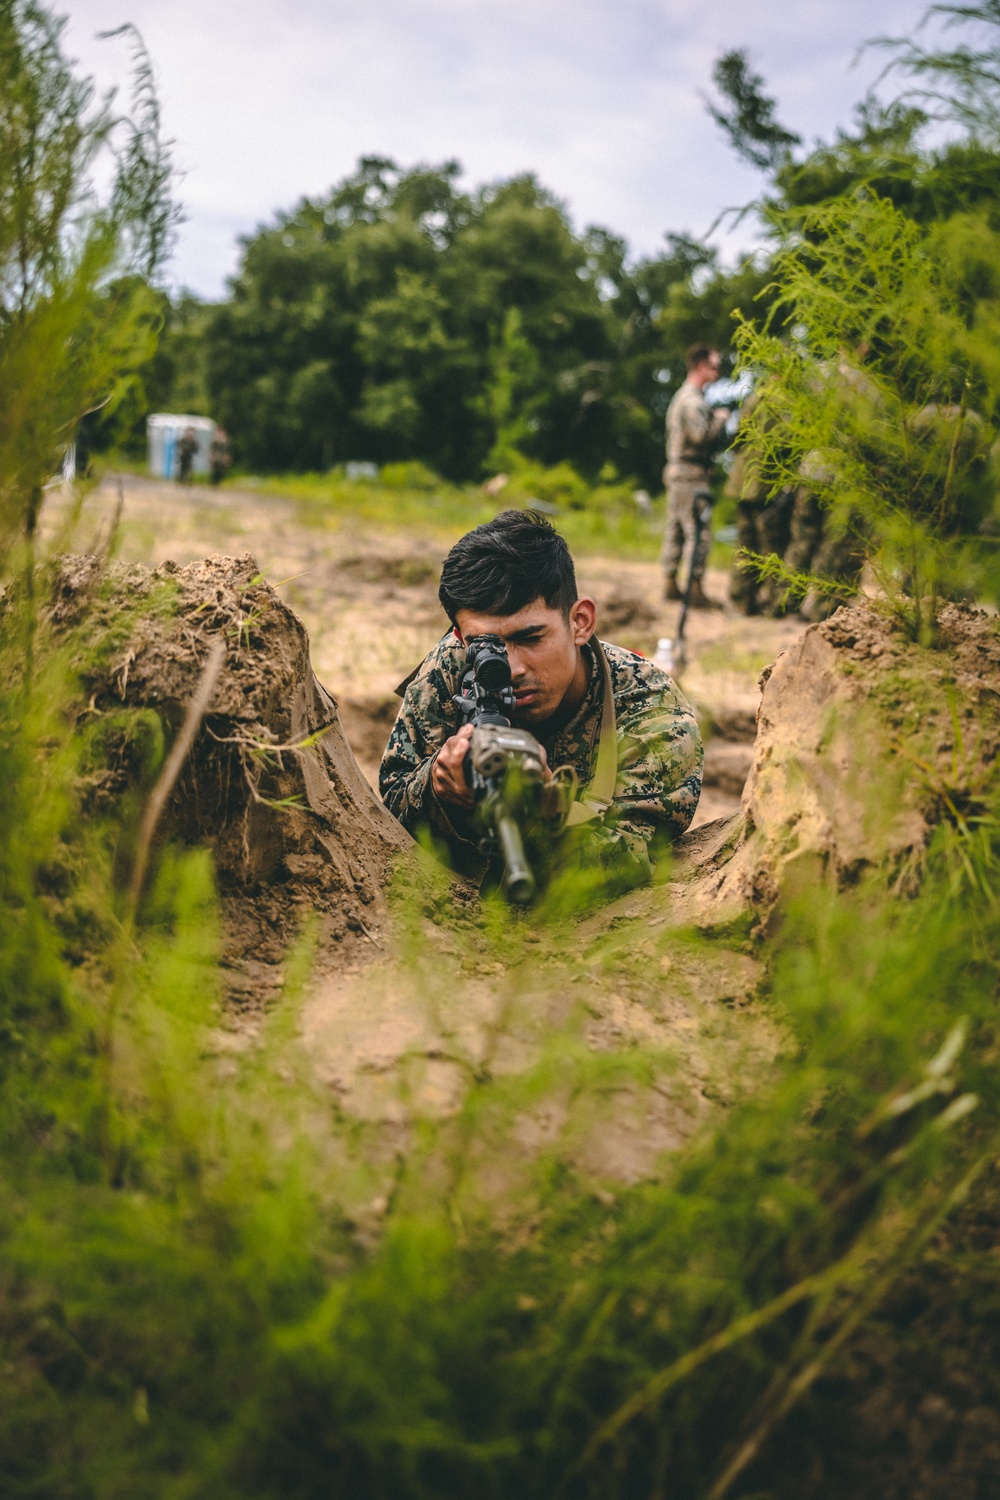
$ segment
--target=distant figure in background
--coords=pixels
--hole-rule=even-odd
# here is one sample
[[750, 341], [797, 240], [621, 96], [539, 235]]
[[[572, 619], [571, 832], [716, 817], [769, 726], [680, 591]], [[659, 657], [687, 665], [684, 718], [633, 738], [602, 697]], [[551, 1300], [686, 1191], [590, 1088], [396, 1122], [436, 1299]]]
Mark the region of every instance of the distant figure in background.
[[798, 573], [813, 573], [815, 561], [823, 546], [825, 529], [825, 512], [820, 496], [834, 481], [834, 474], [824, 463], [821, 453], [812, 452], [807, 454], [801, 465], [802, 482], [794, 493], [790, 524], [790, 537], [784, 560], [789, 568]]
[[[781, 559], [790, 541], [794, 492], [788, 488], [772, 495], [762, 477], [756, 456], [747, 446], [739, 446], [723, 493], [736, 502], [737, 549], [761, 556], [775, 555]], [[751, 566], [742, 564], [738, 556], [730, 575], [729, 598], [735, 608], [745, 615], [765, 614], [775, 616], [785, 613], [782, 586], [771, 580], [761, 581]], [[749, 416], [760, 402], [759, 390], [751, 396], [743, 408], [743, 418]]]
[[695, 608], [717, 608], [722, 607], [703, 593], [702, 579], [711, 541], [711, 465], [713, 456], [724, 440], [725, 426], [731, 412], [724, 407], [713, 411], [703, 397], [703, 388], [720, 378], [721, 357], [718, 350], [706, 344], [695, 344], [687, 353], [688, 377], [672, 399], [666, 417], [667, 464], [664, 475], [667, 493], [667, 516], [662, 555], [665, 578], [664, 599], [679, 600], [683, 597], [677, 582], [677, 574], [686, 542], [690, 548], [690, 605]]
[[222, 426], [217, 426], [214, 433], [210, 449], [210, 477], [212, 486], [219, 486], [232, 462], [228, 436]]
[[[727, 495], [737, 494], [737, 548], [764, 557], [771, 555], [783, 557], [790, 538], [794, 492], [785, 489], [769, 500], [763, 496], [759, 480], [752, 476], [746, 482], [745, 467], [738, 459], [726, 488]], [[751, 568], [742, 565], [737, 560], [731, 573], [729, 591], [730, 602], [744, 615], [763, 614], [777, 618], [786, 612], [782, 601], [783, 587], [772, 580], [760, 580]], [[742, 477], [742, 495], [736, 491]]]
[[177, 476], [180, 484], [190, 484], [192, 480], [193, 461], [197, 452], [197, 439], [193, 427], [188, 427], [178, 442], [176, 451], [177, 457]]

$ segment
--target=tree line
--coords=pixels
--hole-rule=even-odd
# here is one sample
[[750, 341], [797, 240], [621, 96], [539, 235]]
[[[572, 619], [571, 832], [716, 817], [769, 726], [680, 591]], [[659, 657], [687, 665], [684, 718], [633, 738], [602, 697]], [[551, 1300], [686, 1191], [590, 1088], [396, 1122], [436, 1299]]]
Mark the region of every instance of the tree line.
[[[102, 433], [107, 444], [131, 423], [136, 444], [148, 409], [190, 410], [212, 415], [228, 429], [238, 464], [254, 471], [323, 471], [354, 458], [386, 462], [416, 459], [454, 481], [474, 481], [523, 457], [546, 465], [567, 461], [589, 479], [611, 472], [653, 486], [660, 476], [665, 408], [684, 375], [684, 351], [700, 339], [730, 350], [737, 318], [775, 330], [773, 271], [796, 215], [825, 202], [867, 191], [923, 226], [975, 209], [991, 217], [1000, 187], [1000, 154], [965, 81], [966, 115], [958, 136], [929, 145], [928, 127], [938, 115], [934, 81], [914, 44], [883, 39], [910, 82], [891, 101], [868, 95], [832, 140], [807, 147], [778, 120], [778, 107], [743, 51], [728, 52], [715, 65], [710, 111], [738, 154], [763, 173], [761, 197], [747, 208], [763, 231], [762, 249], [727, 267], [711, 245], [671, 232], [661, 254], [636, 260], [623, 239], [600, 227], [576, 232], [563, 203], [531, 174], [464, 192], [458, 162], [404, 168], [383, 157], [367, 157], [323, 198], [305, 198], [246, 240], [225, 300], [211, 305], [186, 294], [163, 300], [164, 334], [127, 411]], [[965, 47], [959, 62], [975, 70], [974, 48]]]
[[[239, 463], [257, 470], [324, 470], [350, 459], [421, 460], [451, 480], [473, 480], [510, 463], [512, 449], [546, 465], [566, 460], [591, 477], [610, 463], [619, 473], [653, 481], [662, 463], [662, 422], [669, 397], [683, 375], [683, 349], [697, 338], [727, 336], [731, 277], [720, 277], [713, 249], [672, 234], [662, 255], [633, 263], [624, 241], [602, 228], [575, 233], [563, 204], [531, 174], [464, 193], [457, 162], [403, 169], [386, 158], [365, 158], [325, 199], [307, 199], [247, 240], [226, 300], [211, 306], [184, 295], [165, 307], [166, 331], [147, 383], [149, 405], [208, 411], [228, 428]], [[741, 277], [753, 295], [763, 284], [759, 269], [747, 259]], [[691, 294], [697, 278], [715, 287], [715, 298]]]

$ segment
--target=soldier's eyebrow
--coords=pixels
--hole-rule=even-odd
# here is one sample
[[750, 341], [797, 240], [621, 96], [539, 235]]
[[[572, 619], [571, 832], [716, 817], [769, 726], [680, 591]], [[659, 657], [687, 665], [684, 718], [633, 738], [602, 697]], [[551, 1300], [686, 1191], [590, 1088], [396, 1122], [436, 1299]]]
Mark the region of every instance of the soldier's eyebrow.
[[537, 639], [544, 633], [547, 627], [543, 624], [536, 624], [511, 633], [506, 638], [507, 642], [518, 644], [525, 644]]

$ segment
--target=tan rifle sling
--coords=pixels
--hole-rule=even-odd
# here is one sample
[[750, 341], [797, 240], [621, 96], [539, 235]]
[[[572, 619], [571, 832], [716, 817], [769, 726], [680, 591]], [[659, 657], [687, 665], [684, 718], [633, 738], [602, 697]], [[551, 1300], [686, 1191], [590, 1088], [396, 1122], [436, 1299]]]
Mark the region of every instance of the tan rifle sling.
[[569, 809], [566, 823], [568, 827], [577, 826], [604, 815], [613, 801], [618, 769], [616, 719], [610, 668], [601, 644], [595, 634], [590, 643], [603, 680], [603, 703], [596, 769], [593, 778]]

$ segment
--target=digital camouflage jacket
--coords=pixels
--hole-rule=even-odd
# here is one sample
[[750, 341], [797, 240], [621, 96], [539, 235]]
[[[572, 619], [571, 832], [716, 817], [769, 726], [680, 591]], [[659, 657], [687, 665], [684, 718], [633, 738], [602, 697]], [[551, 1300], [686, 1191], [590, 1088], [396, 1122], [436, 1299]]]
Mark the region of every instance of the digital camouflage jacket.
[[[601, 642], [610, 670], [615, 709], [618, 767], [614, 798], [605, 816], [564, 834], [567, 857], [609, 868], [631, 885], [650, 877], [651, 845], [659, 838], [672, 839], [685, 831], [695, 812], [701, 792], [703, 756], [701, 738], [692, 709], [670, 678], [650, 661], [627, 650]], [[438, 749], [459, 727], [459, 714], [451, 698], [459, 691], [466, 649], [451, 632], [434, 647], [409, 683], [381, 764], [380, 789], [385, 806], [412, 833], [425, 826], [448, 845], [459, 868], [475, 869], [475, 835], [470, 815], [460, 808], [438, 802], [431, 785], [431, 766]], [[602, 716], [603, 684], [591, 647], [583, 647], [591, 666], [587, 694], [575, 717], [553, 735], [538, 734], [552, 768], [571, 765], [585, 789], [594, 774]]]
[[712, 410], [699, 388], [686, 381], [675, 394], [670, 403], [666, 414], [667, 481], [706, 480], [711, 477], [713, 455], [725, 439], [725, 431], [728, 414], [721, 410]]

